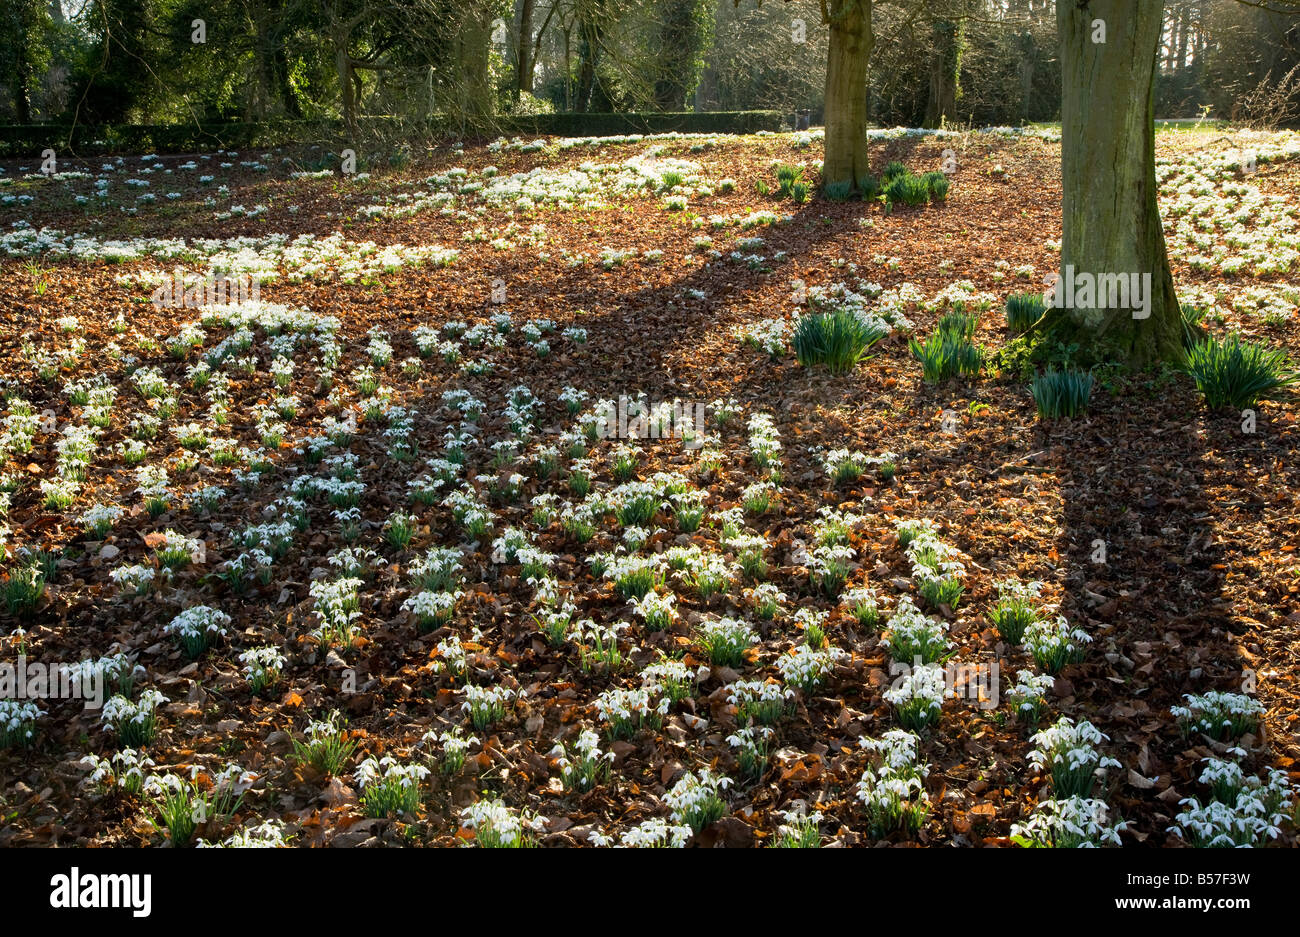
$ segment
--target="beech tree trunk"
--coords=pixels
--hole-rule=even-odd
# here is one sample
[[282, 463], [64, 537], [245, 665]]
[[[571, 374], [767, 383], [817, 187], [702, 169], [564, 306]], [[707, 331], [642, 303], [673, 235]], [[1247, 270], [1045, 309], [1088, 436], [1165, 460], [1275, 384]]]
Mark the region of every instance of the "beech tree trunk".
[[576, 0], [574, 17], [578, 34], [579, 45], [578, 49], [579, 59], [576, 92], [572, 109], [582, 114], [597, 108], [603, 94], [597, 95], [598, 76], [597, 71], [602, 56], [604, 36], [607, 24], [618, 14], [611, 0]]
[[36, 47], [40, 30], [41, 13], [39, 0], [10, 0], [16, 6], [16, 23], [17, 28], [15, 65], [12, 75], [12, 94], [17, 124], [30, 124], [32, 120], [31, 95], [39, 84]]
[[1034, 58], [1036, 54], [1036, 47], [1032, 34], [1026, 30], [1019, 39], [1018, 46], [1020, 52], [1019, 75], [1021, 87], [1021, 119], [1026, 121], [1030, 119], [1035, 71]]
[[302, 110], [290, 78], [290, 62], [282, 40], [277, 45], [275, 56], [276, 77], [279, 95], [286, 115], [292, 118], [302, 118]]
[[356, 105], [353, 61], [347, 49], [347, 36], [335, 35], [334, 39], [336, 68], [340, 89], [342, 114], [347, 132], [349, 141], [354, 141], [358, 138], [356, 118]]
[[931, 34], [932, 49], [929, 70], [929, 92], [924, 127], [935, 128], [943, 126], [946, 120], [955, 118], [960, 64], [960, 45], [963, 40], [962, 27], [952, 20], [940, 20], [934, 24]]
[[825, 158], [822, 177], [825, 184], [846, 183], [856, 190], [870, 172], [866, 135], [867, 113], [867, 72], [874, 41], [871, 25], [872, 0], [825, 0], [822, 6], [825, 20], [830, 29], [828, 63], [825, 91]]
[[[1082, 284], [1083, 278], [1150, 277], [1147, 303], [1116, 304], [1114, 290], [1104, 303], [1099, 289], [1090, 301], [1050, 307], [1035, 330], [1066, 342], [1077, 342], [1086, 361], [1117, 361], [1139, 368], [1181, 357], [1182, 325], [1157, 204], [1154, 143], [1154, 87], [1161, 42], [1164, 3], [1153, 0], [1089, 0], [1056, 4], [1062, 66], [1062, 112], [1063, 238], [1061, 248], [1061, 276]], [[1104, 41], [1097, 41], [1100, 21], [1105, 27]], [[1063, 303], [1065, 291], [1057, 284], [1058, 301]]]
[[1190, 27], [1190, 12], [1185, 6], [1180, 11], [1177, 51], [1175, 61], [1175, 69], [1184, 69], [1187, 65], [1187, 56]]
[[536, 0], [522, 0], [520, 8], [520, 21], [516, 52], [516, 73], [515, 94], [516, 100], [521, 93], [531, 93], [533, 89], [533, 20]]
[[489, 57], [493, 19], [491, 6], [485, 3], [469, 6], [460, 25], [456, 52], [458, 105], [462, 119], [477, 121], [490, 116], [493, 110], [493, 99], [489, 73]]
[[595, 83], [595, 72], [601, 31], [598, 25], [589, 21], [579, 23], [580, 47], [580, 59], [574, 110], [579, 113], [587, 113]]

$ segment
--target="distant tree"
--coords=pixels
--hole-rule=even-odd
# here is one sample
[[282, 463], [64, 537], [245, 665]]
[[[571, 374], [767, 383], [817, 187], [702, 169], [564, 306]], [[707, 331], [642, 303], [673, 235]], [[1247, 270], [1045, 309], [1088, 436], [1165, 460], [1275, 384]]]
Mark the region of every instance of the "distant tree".
[[[1204, 83], [1207, 97], [1214, 105], [1215, 116], [1244, 121], [1261, 126], [1291, 122], [1300, 117], [1300, 80], [1286, 78], [1300, 63], [1300, 3], [1295, 0], [1277, 0], [1248, 4], [1220, 0], [1199, 13], [1198, 19], [1209, 41], [1199, 50], [1204, 59]], [[1197, 54], [1198, 45], [1193, 41], [1192, 54]]]
[[81, 11], [80, 22], [91, 38], [92, 44], [88, 49], [74, 94], [78, 116], [84, 121], [95, 123], [125, 122], [144, 105], [155, 84], [150, 65], [155, 61], [151, 47], [154, 34], [153, 4], [146, 0], [93, 0]]
[[612, 0], [575, 0], [579, 58], [577, 79], [573, 102], [573, 110], [580, 113], [587, 112], [591, 107], [594, 93], [597, 89], [598, 68], [604, 52], [606, 31], [616, 14]]
[[924, 123], [926, 127], [939, 127], [957, 118], [962, 58], [967, 42], [967, 21], [965, 15], [973, 12], [974, 4], [968, 0], [949, 4], [930, 22], [929, 87]]
[[789, 4], [769, 3], [763, 5], [723, 2], [718, 5], [713, 41], [703, 54], [705, 63], [696, 97], [700, 108], [728, 110], [775, 109], [787, 112], [807, 108], [820, 119], [825, 82], [827, 32], [816, 28], [795, 30], [792, 23], [816, 24], [820, 15], [817, 0], [795, 0]]
[[8, 0], [0, 9], [0, 27], [8, 40], [0, 46], [0, 80], [9, 88], [15, 120], [22, 125], [33, 121], [33, 97], [40, 83], [41, 75], [49, 60], [48, 38], [52, 22], [49, 0]]
[[709, 0], [663, 0], [658, 4], [660, 19], [656, 53], [657, 75], [654, 85], [654, 101], [657, 108], [664, 111], [681, 110], [698, 83], [704, 62], [704, 51], [712, 40], [715, 20], [713, 3]]

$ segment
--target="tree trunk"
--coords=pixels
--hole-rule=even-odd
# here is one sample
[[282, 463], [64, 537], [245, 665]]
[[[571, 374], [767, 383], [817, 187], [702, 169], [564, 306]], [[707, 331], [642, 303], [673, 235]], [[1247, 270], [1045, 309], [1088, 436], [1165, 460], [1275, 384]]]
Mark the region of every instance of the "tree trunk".
[[275, 74], [273, 40], [260, 29], [256, 40], [255, 55], [258, 80], [254, 90], [251, 110], [259, 120], [265, 120], [269, 113], [275, 94], [276, 81]]
[[13, 92], [13, 100], [17, 124], [23, 125], [32, 124], [31, 116], [29, 92], [25, 75], [21, 75], [15, 82]]
[[1037, 54], [1036, 44], [1031, 32], [1027, 30], [1021, 34], [1017, 43], [1020, 55], [1019, 66], [1019, 75], [1021, 88], [1020, 115], [1022, 120], [1027, 122], [1031, 119], [1033, 90], [1035, 73], [1035, 61]]
[[941, 127], [947, 119], [955, 116], [960, 62], [960, 45], [962, 38], [959, 25], [951, 20], [939, 20], [934, 24], [931, 34], [932, 47], [929, 71], [929, 93], [924, 126], [931, 128]]
[[564, 66], [564, 75], [565, 111], [575, 110], [572, 101], [573, 88], [571, 58], [571, 40], [572, 28], [570, 24], [563, 30]]
[[285, 114], [291, 118], [298, 119], [302, 118], [302, 110], [290, 77], [291, 66], [282, 36], [277, 38], [276, 50], [274, 58], [275, 64], [277, 88]]
[[1180, 11], [1179, 32], [1175, 67], [1180, 70], [1186, 68], [1188, 64], [1187, 60], [1188, 44], [1190, 29], [1190, 11], [1184, 6]]
[[870, 172], [866, 135], [867, 113], [867, 71], [874, 42], [871, 24], [872, 0], [827, 0], [823, 6], [830, 29], [828, 63], [825, 90], [825, 160], [823, 170], [823, 184], [848, 183], [857, 189]]
[[592, 17], [580, 19], [578, 25], [580, 42], [579, 49], [580, 58], [574, 110], [579, 113], [587, 112], [590, 104], [596, 76], [596, 68], [600, 53], [600, 45], [603, 31], [601, 23]]
[[31, 95], [39, 81], [35, 48], [40, 30], [40, 13], [38, 0], [21, 0], [17, 6], [17, 17], [16, 58], [13, 74], [12, 94], [17, 124], [30, 124], [32, 120]]
[[29, 64], [31, 57], [29, 45], [32, 38], [28, 35], [24, 23], [20, 25], [19, 48], [13, 76], [12, 95], [17, 124], [24, 125], [31, 123], [30, 91], [32, 71]]
[[[1165, 64], [1165, 71], [1174, 71], [1174, 53], [1178, 46], [1178, 10], [1165, 7], [1165, 17], [1160, 26], [1162, 48], [1164, 48]], [[1165, 35], [1169, 36], [1169, 42], [1165, 42]]]
[[516, 57], [516, 79], [515, 94], [516, 100], [521, 93], [531, 93], [533, 89], [533, 19], [536, 0], [521, 0], [519, 28]]
[[354, 94], [354, 69], [351, 56], [348, 51], [346, 38], [337, 35], [334, 39], [336, 67], [340, 89], [343, 117], [348, 136], [349, 142], [353, 142], [358, 138], [355, 112], [356, 102]]
[[461, 116], [474, 122], [491, 115], [493, 108], [491, 84], [489, 74], [489, 57], [492, 28], [492, 7], [486, 3], [472, 5], [465, 11], [458, 39], [456, 79]]
[[697, 88], [703, 63], [702, 54], [712, 35], [713, 25], [713, 13], [706, 3], [696, 0], [671, 0], [659, 4], [661, 18], [655, 64], [657, 71], [653, 94], [656, 108], [662, 111], [675, 111], [684, 109], [688, 98]]
[[[1077, 342], [1085, 361], [1117, 361], [1139, 368], [1180, 357], [1182, 325], [1158, 209], [1154, 161], [1154, 82], [1160, 51], [1163, 3], [1125, 0], [1092, 0], [1081, 7], [1073, 2], [1056, 5], [1062, 64], [1062, 124], [1063, 232], [1061, 258], [1063, 282], [1054, 287], [1055, 299], [1037, 329], [1065, 342]], [[1124, 297], [1123, 280], [1147, 292], [1143, 303], [1135, 291]], [[1106, 23], [1105, 42], [1094, 42], [1096, 20]], [[1099, 287], [1087, 296], [1088, 277]]]
[[1206, 33], [1205, 34], [1207, 19], [1206, 0], [1197, 0], [1193, 41], [1193, 59], [1198, 64], [1202, 64], [1205, 49]]

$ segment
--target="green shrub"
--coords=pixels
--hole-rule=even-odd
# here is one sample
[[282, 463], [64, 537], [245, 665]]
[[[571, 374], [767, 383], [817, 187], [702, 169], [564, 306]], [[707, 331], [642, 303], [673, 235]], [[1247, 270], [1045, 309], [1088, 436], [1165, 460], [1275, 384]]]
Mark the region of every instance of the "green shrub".
[[962, 365], [959, 360], [962, 346], [952, 342], [949, 337], [935, 331], [924, 343], [918, 343], [914, 338], [909, 340], [909, 347], [914, 357], [921, 362], [923, 370], [923, 380], [928, 383], [937, 383], [961, 373]]
[[944, 332], [951, 333], [955, 338], [968, 340], [973, 338], [979, 319], [978, 314], [974, 313], [969, 314], [957, 311], [943, 315], [937, 323], [937, 329]]
[[[276, 145], [337, 140], [345, 131], [342, 119], [310, 120], [220, 121], [166, 125], [94, 124], [82, 121], [75, 125], [29, 124], [0, 126], [0, 157], [36, 156], [55, 142], [83, 155], [110, 153], [178, 153], [209, 152], [218, 148], [237, 149], [268, 148]], [[789, 116], [780, 111], [568, 113], [528, 113], [516, 108], [514, 114], [498, 117], [495, 130], [507, 136], [585, 137], [669, 132], [696, 133], [748, 133], [779, 130]], [[359, 117], [366, 133], [388, 138], [407, 129], [404, 118], [389, 116]], [[302, 168], [331, 168], [330, 159], [304, 161]], [[430, 128], [435, 134], [453, 130], [448, 122], [437, 121]]]
[[1184, 350], [1190, 349], [1203, 335], [1203, 327], [1206, 311], [1202, 308], [1185, 303], [1179, 305], [1184, 332]]
[[863, 359], [867, 350], [885, 336], [886, 332], [882, 327], [870, 325], [850, 310], [839, 309], [830, 313], [816, 313], [804, 316], [797, 321], [792, 341], [797, 359], [802, 366], [809, 367], [822, 363], [834, 374], [850, 371]]
[[810, 187], [807, 182], [801, 180], [795, 182], [791, 187], [791, 197], [796, 204], [803, 204], [808, 200]]
[[852, 187], [850, 183], [846, 181], [828, 182], [824, 188], [824, 195], [828, 200], [837, 202], [844, 201], [849, 197]]
[[979, 317], [974, 314], [950, 313], [941, 318], [936, 327], [923, 344], [913, 338], [909, 340], [909, 347], [913, 356], [922, 364], [924, 382], [937, 383], [958, 375], [972, 377], [978, 374], [984, 363], [985, 351], [971, 341]]
[[776, 173], [779, 186], [777, 193], [779, 197], [786, 197], [791, 195], [795, 184], [802, 181], [802, 168], [791, 164], [782, 164], [777, 167]]
[[[45, 591], [46, 583], [54, 578], [59, 558], [59, 552], [19, 550], [13, 557], [13, 562], [7, 570], [0, 570], [0, 598], [9, 614], [14, 615], [33, 609]], [[0, 558], [5, 554], [0, 547]]]
[[881, 183], [879, 179], [873, 175], [868, 174], [858, 181], [858, 186], [862, 194], [863, 199], [869, 201], [878, 198], [882, 190]]
[[983, 348], [967, 341], [959, 347], [956, 357], [957, 371], [960, 375], [967, 377], [976, 377], [985, 364], [985, 352]]
[[923, 177], [926, 183], [932, 198], [937, 201], [945, 201], [951, 184], [943, 172], [928, 172]]
[[15, 565], [8, 570], [0, 587], [6, 609], [12, 615], [31, 610], [45, 591], [46, 579], [38, 565], [30, 563], [21, 563]]
[[929, 202], [929, 188], [924, 178], [906, 174], [895, 177], [885, 184], [885, 196], [891, 206], [900, 203], [913, 207], [923, 205]]
[[1286, 352], [1281, 349], [1272, 349], [1264, 345], [1243, 341], [1235, 335], [1224, 341], [1209, 337], [1197, 341], [1188, 349], [1185, 369], [1205, 398], [1207, 406], [1211, 409], [1230, 407], [1238, 410], [1253, 406], [1261, 400], [1277, 397], [1282, 389], [1300, 380], [1300, 374], [1286, 371]]
[[1094, 381], [1092, 373], [1075, 370], [1060, 370], [1049, 369], [1031, 380], [1030, 386], [1040, 419], [1053, 419], [1078, 416], [1086, 412]]
[[886, 165], [882, 175], [883, 182], [887, 184], [897, 177], [908, 175], [910, 172], [904, 163], [897, 161], [892, 161]]
[[1043, 296], [1037, 293], [1021, 293], [1008, 296], [1005, 305], [1007, 324], [1013, 334], [1019, 334], [1025, 331], [1036, 322], [1045, 312], [1045, 302]]

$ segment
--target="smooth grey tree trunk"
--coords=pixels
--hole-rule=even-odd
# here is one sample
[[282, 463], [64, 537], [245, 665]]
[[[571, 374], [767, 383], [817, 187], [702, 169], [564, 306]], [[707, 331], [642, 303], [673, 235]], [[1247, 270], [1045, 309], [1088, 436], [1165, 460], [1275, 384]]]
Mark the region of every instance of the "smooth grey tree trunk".
[[[1169, 264], [1157, 201], [1154, 146], [1154, 82], [1160, 49], [1163, 3], [1158, 0], [1087, 0], [1083, 5], [1074, 0], [1056, 4], [1062, 66], [1062, 127], [1063, 229], [1061, 272], [1095, 276], [1150, 275], [1150, 295], [1146, 310], [1095, 301], [1070, 308], [1050, 308], [1036, 329], [1066, 342], [1078, 342], [1086, 360], [1122, 362], [1138, 368], [1177, 358], [1181, 355], [1182, 323]], [[1105, 28], [1104, 41], [1097, 41], [1099, 21]]]
[[828, 62], [825, 90], [825, 157], [823, 169], [823, 184], [848, 183], [856, 189], [870, 172], [866, 136], [867, 114], [867, 71], [875, 41], [871, 23], [872, 0], [826, 0], [822, 7], [826, 23], [830, 28]]
[[533, 19], [536, 0], [522, 0], [520, 7], [520, 18], [516, 49], [515, 99], [521, 94], [532, 92], [534, 66], [532, 54], [533, 50]]

